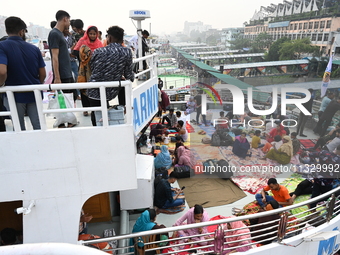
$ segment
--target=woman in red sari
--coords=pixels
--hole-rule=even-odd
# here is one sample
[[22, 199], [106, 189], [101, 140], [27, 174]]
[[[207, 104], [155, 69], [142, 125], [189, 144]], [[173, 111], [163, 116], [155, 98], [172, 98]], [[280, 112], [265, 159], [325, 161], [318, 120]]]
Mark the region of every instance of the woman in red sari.
[[[79, 60], [79, 67], [78, 82], [87, 82], [91, 76], [91, 72], [89, 64], [92, 54], [95, 49], [103, 47], [102, 43], [99, 39], [99, 32], [96, 26], [89, 26], [83, 37], [79, 39], [78, 43], [76, 45], [73, 50], [73, 55], [78, 56]], [[89, 99], [86, 94], [86, 90], [82, 88], [81, 93], [81, 99], [83, 107], [90, 107]], [[84, 116], [88, 116], [88, 111], [84, 111]]]
[[285, 131], [283, 126], [279, 123], [275, 123], [277, 124], [277, 127], [272, 129], [269, 133], [268, 132], [267, 138], [266, 140], [270, 143], [274, 141], [274, 137], [277, 135], [280, 135], [282, 137], [286, 135], [286, 131]]

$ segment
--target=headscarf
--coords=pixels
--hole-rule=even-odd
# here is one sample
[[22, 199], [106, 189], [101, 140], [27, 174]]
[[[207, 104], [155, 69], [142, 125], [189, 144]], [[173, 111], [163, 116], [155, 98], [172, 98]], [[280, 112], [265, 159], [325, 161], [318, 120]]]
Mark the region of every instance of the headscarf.
[[[230, 242], [239, 240], [241, 242], [230, 243], [228, 243], [228, 246], [232, 246], [231, 247], [240, 245], [240, 243], [243, 242], [243, 239], [247, 239], [251, 237], [250, 235], [250, 231], [242, 221], [236, 221], [232, 222], [228, 222], [231, 226], [231, 231], [229, 231], [225, 232], [226, 240], [228, 242]], [[227, 224], [225, 224], [224, 230], [227, 230]], [[245, 234], [240, 236], [236, 236], [234, 235], [239, 235], [241, 234]], [[236, 216], [232, 216], [229, 218], [233, 218]], [[246, 241], [249, 242], [249, 240]]]
[[148, 210], [145, 210], [137, 220], [133, 228], [132, 233], [138, 232], [151, 230], [156, 224], [157, 223], [151, 222], [150, 215]]
[[168, 148], [166, 145], [162, 145], [161, 148], [161, 152], [159, 153], [158, 154], [154, 160], [154, 165], [156, 170], [157, 169], [163, 167], [167, 168], [168, 169], [171, 167], [172, 163], [171, 157], [169, 151], [168, 152]]
[[80, 59], [78, 77], [77, 82], [88, 82], [90, 78], [91, 74], [91, 70], [89, 64], [92, 54], [91, 49], [86, 45], [81, 45], [80, 49], [79, 50], [79, 57]]
[[191, 167], [191, 168], [195, 168], [194, 167], [191, 160], [191, 154], [190, 150], [186, 149], [185, 146], [179, 146], [177, 150], [177, 154], [178, 162], [182, 162], [185, 165], [187, 165]]
[[288, 141], [288, 142], [282, 144], [280, 147], [281, 152], [283, 152], [287, 154], [287, 155], [291, 157], [292, 155], [293, 157], [293, 147], [292, 142], [290, 136], [285, 136], [282, 138]]
[[[89, 26], [86, 32], [82, 38], [80, 38], [80, 39], [76, 45], [73, 50], [75, 50], [79, 51], [79, 50], [82, 45], [86, 45], [91, 49], [92, 53], [95, 49], [103, 47], [103, 46], [102, 42], [98, 39], [99, 33], [97, 27], [93, 26]], [[93, 30], [93, 27], [97, 29], [97, 36], [94, 42], [91, 42], [90, 39], [88, 35], [89, 31]]]

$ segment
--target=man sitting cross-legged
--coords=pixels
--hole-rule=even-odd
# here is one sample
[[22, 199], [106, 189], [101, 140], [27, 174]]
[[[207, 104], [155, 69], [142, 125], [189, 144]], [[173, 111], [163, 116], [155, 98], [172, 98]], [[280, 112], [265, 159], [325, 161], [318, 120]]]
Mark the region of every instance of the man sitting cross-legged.
[[[255, 197], [259, 205], [263, 208], [272, 200], [276, 200], [280, 205], [280, 207], [282, 206], [291, 205], [293, 204], [293, 200], [289, 194], [289, 192], [286, 187], [283, 186], [277, 183], [277, 180], [274, 178], [270, 178], [267, 183], [267, 186], [262, 189], [261, 193], [256, 194]], [[273, 194], [273, 196], [266, 195], [265, 191], [269, 191], [270, 189]]]

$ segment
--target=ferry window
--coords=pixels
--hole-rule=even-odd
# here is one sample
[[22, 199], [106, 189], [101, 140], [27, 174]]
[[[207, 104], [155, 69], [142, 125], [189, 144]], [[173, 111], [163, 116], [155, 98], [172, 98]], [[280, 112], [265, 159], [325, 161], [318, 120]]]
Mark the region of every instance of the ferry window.
[[312, 34], [312, 40], [310, 41], [316, 41], [316, 38], [317, 34]]
[[309, 29], [313, 29], [313, 22], [309, 22]]
[[298, 23], [295, 23], [294, 26], [294, 30], [297, 30], [298, 28]]
[[330, 34], [325, 34], [323, 40], [324, 41], [328, 41], [329, 35]]
[[328, 20], [326, 26], [326, 28], [330, 28], [331, 26], [331, 20]]
[[318, 38], [317, 41], [322, 41], [323, 36], [322, 32], [321, 34], [318, 34]]
[[307, 29], [308, 27], [308, 22], [305, 22], [304, 25], [304, 29]]
[[314, 29], [318, 29], [319, 27], [319, 22], [317, 21], [318, 22], [314, 22]]
[[290, 30], [293, 30], [294, 25], [292, 24], [290, 24]]
[[320, 24], [320, 29], [323, 29], [325, 26], [325, 21], [321, 21]]
[[299, 29], [302, 29], [302, 23], [299, 23]]

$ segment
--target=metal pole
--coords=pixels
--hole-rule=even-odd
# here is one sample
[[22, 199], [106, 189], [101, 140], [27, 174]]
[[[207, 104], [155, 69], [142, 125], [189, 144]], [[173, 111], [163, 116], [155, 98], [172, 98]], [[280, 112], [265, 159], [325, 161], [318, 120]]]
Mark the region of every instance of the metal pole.
[[41, 97], [41, 91], [37, 90], [34, 90], [34, 92], [36, 104], [38, 115], [39, 120], [40, 124], [41, 130], [47, 130], [46, 120], [43, 111], [43, 105]]
[[7, 94], [8, 104], [10, 109], [12, 122], [14, 127], [14, 131], [16, 132], [20, 132], [21, 131], [21, 127], [19, 119], [16, 105], [15, 100], [14, 93], [11, 91], [7, 91], [6, 94]]
[[[141, 20], [137, 20], [137, 26], [138, 42], [138, 48], [137, 53], [138, 51], [138, 56], [136, 57], [141, 58], [142, 56], [142, 33], [141, 24]], [[142, 70], [142, 61], [139, 61], [138, 64], [138, 69], [141, 70]]]
[[[120, 235], [128, 234], [127, 233], [127, 227], [129, 223], [129, 216], [127, 211], [125, 210], [121, 210], [120, 219]], [[119, 248], [123, 248], [127, 246], [126, 241], [126, 239], [121, 239], [123, 240], [119, 240]], [[121, 254], [126, 253], [126, 249], [121, 249], [118, 251], [120, 255]]]

